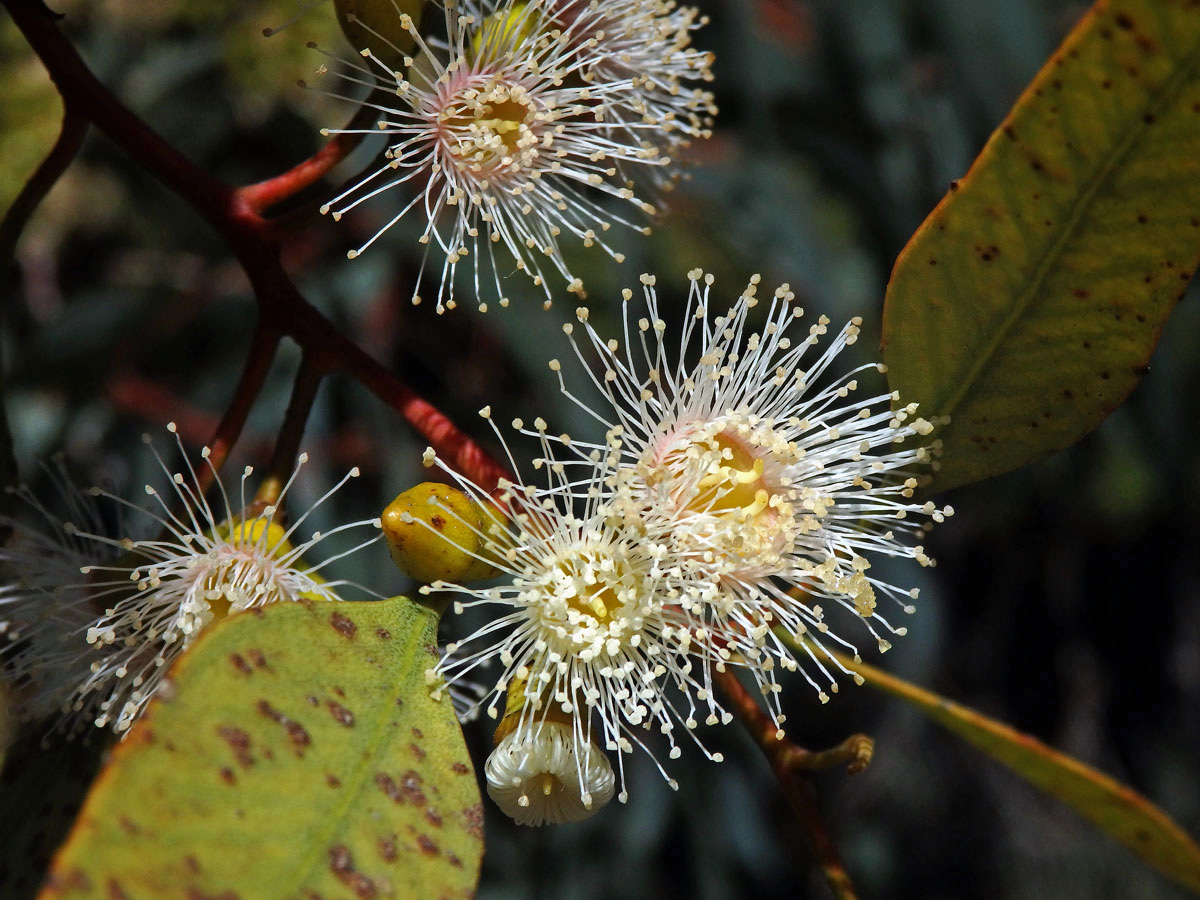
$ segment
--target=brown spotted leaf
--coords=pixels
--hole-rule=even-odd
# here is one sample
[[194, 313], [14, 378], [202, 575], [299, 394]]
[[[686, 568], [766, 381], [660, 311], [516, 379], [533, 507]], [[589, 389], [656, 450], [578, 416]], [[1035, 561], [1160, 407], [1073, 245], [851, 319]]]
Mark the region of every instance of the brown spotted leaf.
[[1163, 811], [1140, 794], [1099, 771], [1007, 725], [873, 667], [838, 654], [839, 660], [848, 668], [861, 674], [869, 685], [904, 700], [935, 721], [1012, 770], [1029, 783], [1069, 805], [1100, 830], [1121, 843], [1166, 876], [1200, 894], [1200, 847]]
[[172, 669], [165, 697], [154, 700], [96, 780], [71, 833], [53, 861], [44, 900], [127, 897], [160, 900], [288, 900], [304, 898], [470, 898], [474, 893], [482, 852], [480, 797], [450, 701], [434, 702], [425, 684], [425, 671], [435, 663], [437, 614], [405, 597], [380, 602], [281, 604], [230, 618], [206, 631]]
[[1038, 74], [967, 173], [918, 230], [897, 260], [888, 291], [882, 330], [890, 383], [904, 403], [917, 401], [925, 417], [949, 416], [952, 421], [939, 432], [946, 448], [934, 487], [944, 489], [1007, 471], [1076, 442], [1123, 402], [1144, 372], [1168, 316], [1200, 261], [1200, 5], [1193, 0], [1113, 0], [1097, 3]]

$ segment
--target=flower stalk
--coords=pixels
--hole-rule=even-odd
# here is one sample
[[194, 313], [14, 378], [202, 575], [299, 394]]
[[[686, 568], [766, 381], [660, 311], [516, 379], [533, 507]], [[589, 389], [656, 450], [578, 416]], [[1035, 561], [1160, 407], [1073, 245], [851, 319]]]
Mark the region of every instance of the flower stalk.
[[805, 829], [811, 851], [836, 900], [857, 900], [857, 892], [832, 838], [817, 807], [814, 789], [800, 773], [849, 761], [848, 772], [853, 774], [865, 768], [873, 749], [873, 742], [864, 735], [853, 735], [835, 749], [814, 753], [796, 745], [785, 737], [780, 737], [775, 723], [762, 709], [733, 673], [726, 671], [715, 676], [715, 682], [722, 696], [763, 752], [782, 792]]
[[310, 415], [320, 385], [325, 373], [325, 368], [318, 355], [306, 352], [302, 357], [293, 385], [293, 389], [277, 439], [275, 449], [255, 498], [256, 502], [276, 505], [298, 452], [306, 424]]

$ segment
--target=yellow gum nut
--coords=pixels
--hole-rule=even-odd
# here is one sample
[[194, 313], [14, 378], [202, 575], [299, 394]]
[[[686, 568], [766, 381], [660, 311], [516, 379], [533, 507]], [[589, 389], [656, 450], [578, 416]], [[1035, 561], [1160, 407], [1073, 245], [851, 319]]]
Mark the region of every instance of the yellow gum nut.
[[500, 512], [494, 508], [487, 509], [466, 494], [445, 484], [425, 482], [402, 493], [386, 507], [381, 516], [382, 528], [393, 560], [401, 570], [416, 580], [425, 583], [440, 581], [463, 583], [494, 577], [499, 569], [480, 558], [486, 551], [486, 543], [480, 533], [508, 529]]
[[388, 65], [399, 66], [405, 55], [410, 53], [414, 45], [413, 36], [401, 26], [401, 15], [406, 14], [411, 18], [414, 28], [419, 26], [426, 0], [333, 0], [338, 21], [347, 39], [356, 50], [370, 49], [375, 56]]

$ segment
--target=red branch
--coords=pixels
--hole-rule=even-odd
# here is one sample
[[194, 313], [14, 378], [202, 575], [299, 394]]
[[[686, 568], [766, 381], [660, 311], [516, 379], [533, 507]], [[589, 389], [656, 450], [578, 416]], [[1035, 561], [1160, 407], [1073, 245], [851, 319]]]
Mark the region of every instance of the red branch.
[[816, 860], [837, 900], [856, 900], [857, 896], [852, 882], [835, 845], [818, 811], [812, 786], [798, 773], [850, 760], [851, 771], [858, 771], [865, 763], [860, 760], [870, 757], [870, 739], [857, 734], [832, 751], [813, 753], [778, 736], [778, 728], [731, 671], [726, 670], [713, 675], [716, 685], [764, 753], [786, 798], [806, 830]]
[[22, 188], [0, 221], [0, 290], [4, 285], [6, 274], [5, 269], [15, 249], [17, 241], [28, 219], [77, 155], [88, 130], [88, 120], [72, 109], [71, 104], [65, 103], [60, 133], [49, 153]]
[[[341, 370], [360, 382], [404, 417], [448, 462], [486, 489], [508, 471], [432, 405], [403, 384], [394, 374], [335, 328], [333, 324], [305, 300], [281, 265], [280, 249], [261, 210], [312, 184], [350, 151], [353, 141], [335, 139], [312, 158], [274, 179], [237, 189], [191, 162], [115, 98], [95, 76], [58, 29], [53, 15], [39, 0], [0, 0], [45, 66], [68, 107], [79, 111], [148, 171], [192, 205], [227, 242], [250, 279], [260, 314], [260, 330], [267, 335], [287, 335], [298, 343], [315, 364], [328, 371]], [[261, 340], [252, 345], [240, 389], [213, 440], [213, 450], [224, 455], [237, 436], [274, 355], [275, 341]]]
[[200, 476], [200, 488], [205, 491], [210, 485], [214, 472], [222, 466], [241, 433], [250, 412], [264, 385], [279, 344], [281, 336], [279, 332], [266, 326], [261, 319], [255, 330], [237, 386], [223, 416], [214, 433], [209, 445], [211, 466], [203, 467]]
[[292, 392], [265, 477], [256, 494], [256, 500], [271, 504], [277, 504], [289, 474], [294, 468], [306, 423], [309, 417], [325, 371], [312, 355], [306, 352], [301, 359], [300, 366], [294, 379]]
[[[239, 188], [238, 193], [243, 203], [250, 209], [259, 213], [316, 183], [352, 152], [362, 141], [365, 135], [359, 131], [355, 133], [338, 133], [321, 150], [286, 172], [261, 182]], [[347, 126], [347, 130], [361, 129], [375, 119], [377, 114], [371, 107], [363, 106]]]

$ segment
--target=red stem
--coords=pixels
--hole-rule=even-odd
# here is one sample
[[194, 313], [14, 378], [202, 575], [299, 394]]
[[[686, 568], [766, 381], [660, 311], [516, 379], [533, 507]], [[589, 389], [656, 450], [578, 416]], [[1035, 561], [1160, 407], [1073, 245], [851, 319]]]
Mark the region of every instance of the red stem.
[[228, 407], [209, 444], [212, 469], [205, 467], [201, 470], [201, 490], [206, 489], [211, 481], [211, 472], [221, 467], [240, 436], [250, 412], [264, 385], [279, 344], [281, 334], [273, 328], [268, 327], [260, 320], [253, 335], [240, 378]]
[[[240, 199], [249, 210], [259, 213], [316, 183], [352, 152], [362, 141], [365, 135], [361, 133], [339, 133], [311, 157], [278, 176], [236, 189]], [[377, 117], [375, 110], [364, 105], [347, 124], [347, 129], [359, 129]]]
[[839, 853], [819, 813], [811, 785], [797, 774], [798, 770], [812, 768], [813, 758], [824, 754], [814, 754], [777, 735], [779, 729], [730, 670], [714, 673], [715, 684], [765, 754], [783, 794], [805, 828], [816, 860], [836, 900], [856, 900], [857, 894]]
[[320, 356], [305, 351], [294, 379], [292, 392], [266, 475], [259, 488], [255, 499], [272, 505], [277, 504], [290, 472], [294, 469], [306, 425], [322, 380], [327, 371]]

